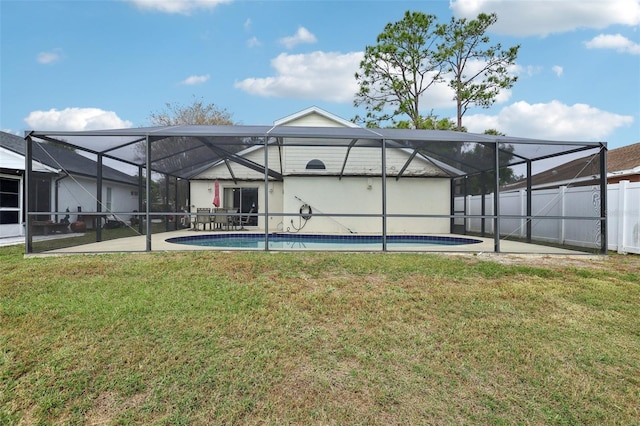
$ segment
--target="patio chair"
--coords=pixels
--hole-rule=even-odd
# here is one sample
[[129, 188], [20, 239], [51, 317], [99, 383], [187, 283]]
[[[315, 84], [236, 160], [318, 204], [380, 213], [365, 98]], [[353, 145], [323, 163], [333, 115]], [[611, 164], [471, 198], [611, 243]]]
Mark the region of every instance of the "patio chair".
[[249, 211], [246, 216], [242, 217], [243, 216], [239, 217], [239, 223], [238, 223], [240, 230], [244, 230], [246, 224], [247, 226], [251, 218], [251, 214], [254, 213], [254, 208], [252, 207]]
[[209, 208], [197, 208], [197, 213], [195, 225], [195, 230], [199, 230], [199, 227], [201, 223], [203, 227], [203, 230], [205, 230], [207, 225], [211, 226], [211, 219], [209, 215], [211, 213], [211, 209]]
[[223, 214], [228, 212], [229, 210], [220, 208], [221, 209], [215, 209], [215, 213], [220, 213], [212, 217], [212, 225], [214, 229], [221, 229], [226, 228], [228, 231], [229, 229], [230, 216]]

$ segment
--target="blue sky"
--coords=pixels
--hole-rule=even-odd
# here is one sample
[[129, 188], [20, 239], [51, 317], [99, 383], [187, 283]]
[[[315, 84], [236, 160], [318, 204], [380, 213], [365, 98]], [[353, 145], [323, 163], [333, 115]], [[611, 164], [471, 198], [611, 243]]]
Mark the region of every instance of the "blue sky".
[[[491, 42], [507, 46], [522, 45], [514, 72], [520, 78], [512, 89], [504, 92], [490, 109], [472, 108], [462, 122], [473, 133], [493, 127], [508, 135], [563, 140], [596, 140], [609, 142], [609, 149], [640, 142], [640, 0], [581, 0], [281, 1], [203, 0], [161, 1], [152, 0], [56, 1], [0, 0], [0, 129], [22, 135], [25, 130], [74, 130], [147, 126], [151, 113], [162, 111], [166, 103], [189, 105], [197, 98], [227, 110], [237, 123], [266, 125], [311, 106], [317, 106], [348, 120], [362, 112], [353, 107], [353, 95], [358, 88], [354, 76], [366, 45], [373, 45], [386, 23], [400, 20], [407, 9], [436, 15], [442, 24], [453, 16], [473, 18], [480, 12], [497, 12], [499, 22], [490, 29]], [[431, 111], [441, 117], [456, 116], [451, 94], [444, 85], [430, 91], [421, 102], [426, 116]]]

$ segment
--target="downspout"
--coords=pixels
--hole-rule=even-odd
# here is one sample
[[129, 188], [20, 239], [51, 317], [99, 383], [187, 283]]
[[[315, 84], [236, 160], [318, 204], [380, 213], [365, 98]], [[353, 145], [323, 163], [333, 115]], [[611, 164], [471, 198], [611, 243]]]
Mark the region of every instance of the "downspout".
[[143, 208], [143, 201], [142, 197], [143, 189], [143, 178], [142, 173], [143, 167], [138, 165], [138, 206], [137, 210], [138, 214], [134, 216], [137, 220], [137, 224], [138, 234], [142, 234], [143, 231], [142, 226], [142, 221], [140, 220]]
[[454, 233], [455, 219], [455, 182], [453, 178], [451, 178], [450, 181], [450, 233]]

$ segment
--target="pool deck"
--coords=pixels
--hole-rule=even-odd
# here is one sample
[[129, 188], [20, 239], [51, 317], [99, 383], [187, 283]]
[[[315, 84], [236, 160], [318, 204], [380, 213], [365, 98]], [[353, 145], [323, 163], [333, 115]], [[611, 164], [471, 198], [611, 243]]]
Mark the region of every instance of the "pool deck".
[[[72, 247], [56, 249], [41, 253], [33, 254], [28, 256], [39, 256], [73, 254], [123, 253], [146, 252], [146, 237], [143, 235], [81, 245]], [[151, 240], [152, 252], [187, 251], [210, 251], [214, 250], [221, 251], [248, 250], [244, 248], [220, 248], [170, 243], [165, 240], [169, 238], [207, 235], [207, 232], [196, 232], [192, 230], [175, 231], [153, 234]], [[387, 252], [424, 252], [490, 254], [494, 254], [494, 238], [485, 238], [453, 234], [432, 234], [439, 236], [471, 238], [483, 241], [477, 244], [453, 246], [449, 245], [436, 245], [430, 246], [426, 250], [424, 246], [399, 250], [391, 250]], [[500, 240], [500, 252], [514, 254], [575, 255], [595, 255], [590, 253], [553, 247], [506, 240]], [[273, 249], [269, 251], [301, 251], [303, 250], [294, 250]], [[241, 234], [247, 231], [240, 231], [229, 234]], [[262, 249], [253, 249], [250, 251], [265, 251]], [[361, 250], [338, 250], [358, 252]], [[220, 235], [219, 233], [211, 232], [210, 234]]]

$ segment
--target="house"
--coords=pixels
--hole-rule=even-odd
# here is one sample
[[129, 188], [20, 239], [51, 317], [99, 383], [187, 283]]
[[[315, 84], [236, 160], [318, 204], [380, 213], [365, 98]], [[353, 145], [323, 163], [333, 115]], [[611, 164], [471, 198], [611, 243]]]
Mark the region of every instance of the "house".
[[[61, 221], [69, 211], [68, 219], [71, 223], [76, 220], [80, 212], [96, 210], [96, 186], [97, 162], [67, 147], [42, 142], [34, 143], [32, 165], [33, 174], [31, 211], [51, 213], [38, 215], [38, 221]], [[0, 132], [0, 237], [20, 236], [24, 234], [25, 212], [25, 160], [26, 148], [25, 139], [5, 132]], [[103, 211], [131, 211], [138, 208], [138, 182], [137, 178], [103, 164], [102, 172], [103, 176]]]
[[[572, 160], [551, 167], [544, 171], [531, 175], [531, 181], [532, 189], [556, 188], [562, 186], [573, 186], [598, 185], [600, 172], [598, 163], [593, 155]], [[613, 184], [625, 180], [632, 182], [640, 182], [640, 142], [607, 151], [607, 184]], [[511, 190], [526, 188], [526, 180], [520, 181], [507, 185], [502, 189]]]
[[627, 180], [631, 182], [640, 182], [640, 142], [615, 149], [609, 151], [607, 157], [607, 183], [612, 184], [617, 183], [623, 180]]
[[[369, 147], [312, 145], [297, 143], [296, 138], [291, 138], [283, 146], [271, 145], [268, 152], [270, 168], [282, 176], [280, 180], [273, 179], [268, 185], [270, 213], [268, 227], [275, 231], [322, 233], [374, 233], [380, 231], [380, 217], [355, 217], [364, 213], [380, 211], [382, 196], [380, 150]], [[408, 214], [449, 215], [450, 205], [440, 201], [450, 199], [451, 179], [446, 167], [408, 149], [390, 149], [386, 157], [388, 214]], [[246, 214], [262, 211], [261, 202], [264, 198], [264, 173], [237, 163], [228, 163], [221, 160], [194, 174], [190, 179], [190, 188], [192, 213], [198, 208], [213, 207], [215, 182], [218, 181], [220, 206]], [[312, 107], [274, 122], [276, 126], [333, 127], [358, 128], [355, 124], [316, 107]], [[395, 234], [418, 233], [449, 233], [449, 218], [441, 217], [426, 219], [389, 219], [388, 231]], [[265, 154], [263, 146], [254, 146], [236, 154], [256, 164], [264, 161]], [[247, 224], [264, 230], [264, 218], [256, 216]], [[306, 219], [310, 212], [327, 215]], [[298, 216], [282, 215], [286, 212], [297, 212]]]

